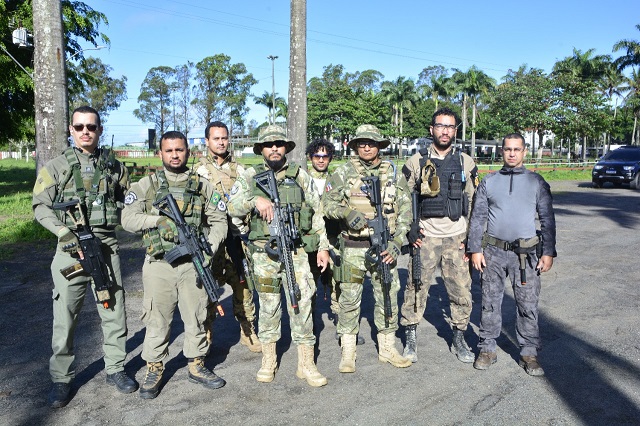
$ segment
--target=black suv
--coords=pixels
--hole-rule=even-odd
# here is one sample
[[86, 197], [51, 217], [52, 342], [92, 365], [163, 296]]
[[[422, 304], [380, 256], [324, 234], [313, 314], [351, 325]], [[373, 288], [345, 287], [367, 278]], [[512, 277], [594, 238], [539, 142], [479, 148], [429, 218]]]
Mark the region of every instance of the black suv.
[[623, 183], [628, 183], [631, 189], [635, 189], [640, 188], [640, 146], [634, 146], [626, 145], [610, 151], [595, 164], [592, 173], [592, 180], [594, 187], [601, 188], [604, 182], [612, 182], [615, 186], [619, 186]]

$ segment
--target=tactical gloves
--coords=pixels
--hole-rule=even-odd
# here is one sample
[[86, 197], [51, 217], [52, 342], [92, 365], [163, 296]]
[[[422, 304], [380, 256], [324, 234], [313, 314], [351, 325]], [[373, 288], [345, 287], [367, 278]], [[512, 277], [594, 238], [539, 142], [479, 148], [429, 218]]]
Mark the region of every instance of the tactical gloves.
[[156, 225], [161, 238], [167, 241], [175, 242], [174, 241], [177, 235], [177, 229], [174, 223], [164, 215], [157, 220]]
[[58, 232], [58, 247], [63, 251], [67, 253], [72, 254], [77, 252], [79, 248], [79, 241], [76, 235], [68, 228], [64, 228]]
[[367, 221], [365, 215], [358, 211], [351, 209], [347, 207], [344, 211], [343, 215], [349, 228], [358, 231], [362, 229], [367, 225]]
[[413, 222], [411, 225], [409, 232], [407, 234], [407, 238], [410, 244], [413, 245], [417, 240], [422, 239], [422, 235], [420, 231], [420, 226], [418, 222]]
[[389, 255], [390, 255], [396, 260], [400, 257], [401, 253], [400, 245], [398, 244], [394, 241], [389, 241], [387, 245], [387, 251]]

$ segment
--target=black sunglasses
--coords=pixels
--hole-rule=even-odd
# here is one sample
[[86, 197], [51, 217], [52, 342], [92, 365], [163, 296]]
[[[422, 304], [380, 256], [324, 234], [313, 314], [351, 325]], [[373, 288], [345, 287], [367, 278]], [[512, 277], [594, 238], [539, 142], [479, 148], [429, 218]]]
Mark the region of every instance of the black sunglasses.
[[71, 126], [73, 127], [75, 131], [80, 132], [86, 127], [90, 132], [94, 132], [97, 130], [98, 126], [99, 125], [93, 124], [75, 124]]
[[262, 143], [263, 147], [268, 148], [274, 146], [277, 148], [285, 147], [287, 143], [284, 141], [275, 141], [271, 142], [264, 142]]

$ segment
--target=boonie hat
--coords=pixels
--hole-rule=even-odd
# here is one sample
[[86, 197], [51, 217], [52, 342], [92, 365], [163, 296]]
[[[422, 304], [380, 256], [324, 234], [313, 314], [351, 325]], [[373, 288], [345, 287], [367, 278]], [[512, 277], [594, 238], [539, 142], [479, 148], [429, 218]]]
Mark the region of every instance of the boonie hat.
[[355, 137], [349, 141], [348, 148], [355, 150], [358, 142], [362, 140], [368, 140], [373, 141], [378, 143], [380, 149], [384, 149], [390, 145], [389, 139], [383, 137], [377, 127], [373, 125], [368, 124], [364, 124], [357, 127]]
[[295, 142], [288, 140], [286, 134], [285, 130], [281, 127], [277, 125], [268, 125], [260, 130], [258, 138], [258, 142], [254, 143], [253, 150], [254, 154], [258, 155], [262, 155], [262, 145], [266, 142], [275, 142], [282, 141], [286, 143], [286, 153], [291, 152], [296, 146]]

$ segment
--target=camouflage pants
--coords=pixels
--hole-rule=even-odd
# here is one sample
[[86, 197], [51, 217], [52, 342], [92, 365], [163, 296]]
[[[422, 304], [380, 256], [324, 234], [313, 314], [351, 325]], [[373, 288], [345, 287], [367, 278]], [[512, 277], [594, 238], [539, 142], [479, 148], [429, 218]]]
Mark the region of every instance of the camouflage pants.
[[501, 307], [504, 294], [504, 276], [509, 277], [513, 288], [516, 305], [516, 332], [521, 356], [536, 356], [541, 346], [538, 323], [538, 303], [541, 286], [540, 278], [535, 269], [538, 260], [535, 253], [530, 254], [526, 269], [526, 285], [522, 285], [520, 279], [519, 258], [514, 252], [501, 249], [494, 246], [487, 246], [484, 253], [487, 265], [482, 275], [482, 305], [481, 320], [479, 332], [480, 341], [478, 346], [481, 351], [488, 352], [496, 352], [496, 339], [500, 334], [502, 326], [502, 316]]
[[[392, 279], [389, 293], [391, 301], [392, 316], [389, 320], [389, 327], [385, 325], [384, 304], [384, 297], [381, 283], [376, 264], [373, 264], [365, 259], [366, 248], [354, 248], [344, 247], [342, 254], [342, 268], [347, 268], [348, 276], [343, 273], [344, 281], [340, 283], [340, 294], [338, 300], [340, 311], [337, 330], [338, 334], [357, 334], [359, 329], [364, 276], [368, 270], [371, 274], [371, 282], [373, 290], [375, 304], [374, 309], [374, 322], [378, 332], [385, 334], [395, 332], [398, 328], [398, 310], [397, 295], [400, 289], [400, 285], [397, 270], [397, 262], [391, 263], [390, 268]], [[347, 278], [351, 274], [351, 279]]]
[[296, 281], [300, 289], [301, 296], [298, 302], [299, 313], [295, 313], [291, 306], [291, 301], [287, 288], [286, 275], [282, 263], [271, 258], [265, 252], [254, 252], [253, 257], [253, 267], [259, 299], [260, 307], [258, 322], [258, 337], [263, 344], [278, 342], [281, 336], [281, 318], [282, 314], [281, 299], [282, 290], [284, 291], [287, 309], [289, 315], [292, 341], [297, 345], [315, 345], [316, 338], [313, 332], [313, 322], [311, 314], [312, 297], [315, 293], [316, 289], [313, 277], [310, 271], [307, 253], [300, 247], [296, 252], [292, 254]]
[[[75, 356], [74, 343], [75, 331], [88, 287], [92, 285], [91, 278], [85, 275], [68, 280], [59, 272], [79, 260], [64, 252], [57, 250], [50, 268], [54, 284], [53, 295], [53, 312], [52, 355], [49, 362], [49, 369], [52, 381], [57, 382], [69, 383], [75, 376]], [[118, 246], [115, 238], [108, 238], [102, 246], [105, 259], [112, 275], [115, 279], [116, 285], [110, 289], [111, 298], [108, 310], [99, 304], [95, 304], [101, 321], [101, 326], [104, 338], [103, 345], [105, 369], [109, 375], [123, 370], [126, 356], [126, 341], [127, 333], [125, 303], [125, 295], [122, 283]]]
[[469, 270], [469, 262], [463, 260], [464, 250], [459, 248], [465, 237], [465, 233], [453, 237], [441, 238], [428, 237], [423, 239], [423, 243], [420, 250], [421, 270], [421, 279], [422, 283], [420, 291], [416, 294], [412, 281], [412, 269], [410, 264], [409, 271], [409, 278], [404, 295], [404, 302], [401, 309], [402, 316], [400, 323], [404, 326], [418, 324], [425, 312], [429, 289], [435, 280], [435, 272], [438, 265], [440, 265], [442, 276], [449, 299], [451, 316], [450, 321], [451, 325], [460, 330], [466, 330], [468, 325], [472, 308], [471, 289], [471, 278]]
[[[233, 312], [236, 319], [240, 324], [248, 322], [252, 324], [255, 320], [255, 305], [253, 299], [253, 293], [249, 290], [245, 281], [241, 282], [235, 266], [230, 257], [224, 244], [222, 244], [214, 256], [211, 263], [212, 273], [220, 285], [229, 284], [233, 292]], [[215, 318], [216, 310], [214, 304], [210, 304], [207, 322], [210, 327]]]

